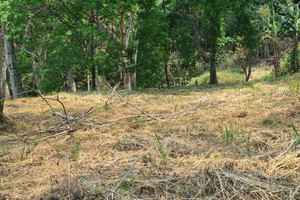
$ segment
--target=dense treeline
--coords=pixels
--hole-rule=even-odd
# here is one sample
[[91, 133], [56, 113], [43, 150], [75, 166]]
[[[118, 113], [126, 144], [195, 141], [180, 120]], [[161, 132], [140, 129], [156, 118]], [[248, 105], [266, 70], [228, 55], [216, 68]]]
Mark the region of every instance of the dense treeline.
[[274, 69], [276, 76], [283, 73], [280, 68], [281, 50], [280, 42], [284, 38], [291, 38], [293, 47], [290, 53], [290, 68], [286, 71], [295, 72], [300, 68], [297, 58], [298, 53], [299, 25], [299, 1], [281, 0], [177, 0], [141, 0], [119, 1], [92, 0], [88, 1], [72, 0], [1, 0], [0, 5], [1, 28], [0, 43], [0, 64], [2, 64], [0, 73], [1, 89], [0, 97], [8, 96], [10, 90], [15, 98], [22, 96], [23, 88], [27, 85], [45, 93], [55, 91], [100, 90], [102, 81], [107, 81], [113, 85], [119, 82], [124, 83], [125, 89], [131, 89], [160, 86], [186, 85], [192, 77], [198, 76], [209, 69], [210, 73], [210, 84], [218, 84], [217, 73], [217, 67], [227, 57], [234, 54], [233, 60], [240, 65], [248, 82], [251, 72], [251, 60], [258, 56], [267, 57], [271, 54], [274, 58]]

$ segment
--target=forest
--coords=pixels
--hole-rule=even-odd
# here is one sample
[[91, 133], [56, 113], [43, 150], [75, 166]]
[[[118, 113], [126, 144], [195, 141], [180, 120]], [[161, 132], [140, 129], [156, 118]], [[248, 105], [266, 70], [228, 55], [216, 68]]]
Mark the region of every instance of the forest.
[[300, 27], [300, 0], [87, 0], [0, 0], [0, 199], [205, 199], [300, 199], [300, 131], [300, 55], [299, 51]]

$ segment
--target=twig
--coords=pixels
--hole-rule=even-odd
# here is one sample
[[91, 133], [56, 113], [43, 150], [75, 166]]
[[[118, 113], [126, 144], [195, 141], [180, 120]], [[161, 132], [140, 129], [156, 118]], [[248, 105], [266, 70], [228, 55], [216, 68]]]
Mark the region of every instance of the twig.
[[114, 193], [119, 187], [122, 183], [127, 177], [131, 172], [135, 166], [137, 162], [141, 156], [143, 152], [141, 152], [141, 153], [136, 159], [129, 170], [124, 176], [121, 180], [113, 190]]
[[76, 120], [74, 124], [75, 124], [81, 121], [86, 115], [90, 114], [93, 109], [93, 107], [92, 107], [89, 109], [82, 115], [78, 118]]
[[[51, 105], [45, 98], [46, 97], [44, 97], [37, 91], [33, 89], [28, 86], [25, 87], [32, 89], [31, 90], [33, 91], [40, 97], [44, 100], [51, 109], [53, 113], [56, 113], [54, 109]], [[65, 124], [62, 120], [58, 115], [55, 115], [62, 124]]]
[[64, 119], [68, 119], [73, 120], [74, 118], [73, 117], [69, 117], [58, 112], [54, 112], [56, 113], [52, 113], [54, 117], [56, 115]]
[[[44, 98], [47, 99], [56, 101], [62, 105], [64, 111], [65, 117], [64, 118], [66, 119], [69, 126], [70, 128], [71, 126], [71, 124], [70, 124], [68, 116], [64, 105], [59, 99], [59, 98], [58, 94], [56, 99], [52, 98]], [[57, 112], [53, 113], [58, 116], [56, 113]]]
[[124, 119], [137, 118], [135, 117], [147, 116], [143, 114], [138, 114], [140, 115], [132, 115], [126, 116], [111, 120], [107, 121], [101, 122], [101, 124], [104, 124], [116, 122]]
[[73, 130], [67, 130], [62, 132], [61, 132], [53, 135], [42, 138], [31, 142], [32, 143], [38, 142], [44, 140], [55, 137], [61, 135], [71, 132], [75, 131]]
[[16, 95], [11, 95], [7, 97], [0, 99], [0, 102], [10, 98], [16, 96], [23, 94], [30, 93], [28, 92], [32, 92], [35, 90], [29, 90], [24, 92], [23, 92], [15, 94]]
[[298, 186], [295, 190], [293, 194], [291, 195], [290, 199], [294, 199], [295, 194], [297, 193], [300, 187], [300, 185], [298, 185]]
[[109, 98], [106, 100], [105, 101], [105, 105], [101, 106], [96, 110], [94, 110], [86, 114], [91, 114], [95, 112], [96, 112], [96, 111], [108, 106], [108, 104], [109, 100], [113, 98], [115, 91], [119, 85], [119, 83], [113, 88], [110, 86], [112, 90], [112, 91]]
[[149, 117], [155, 120], [160, 121], [161, 121], [161, 119], [153, 116], [149, 114], [143, 110], [131, 103], [124, 99], [121, 95], [117, 93], [117, 94], [121, 100], [125, 102], [138, 110]]

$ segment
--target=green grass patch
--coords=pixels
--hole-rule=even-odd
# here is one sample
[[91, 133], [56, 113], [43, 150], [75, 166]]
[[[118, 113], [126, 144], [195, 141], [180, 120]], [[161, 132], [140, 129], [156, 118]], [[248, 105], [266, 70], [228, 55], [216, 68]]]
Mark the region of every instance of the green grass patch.
[[[244, 81], [244, 75], [240, 73], [231, 71], [232, 70], [223, 70], [225, 71], [221, 71], [217, 72], [218, 83], [221, 84], [226, 84], [240, 82]], [[211, 73], [207, 72], [206, 73], [198, 77], [192, 78], [188, 86], [201, 85], [208, 85], [210, 80], [210, 74]], [[197, 85], [196, 83], [197, 81]]]

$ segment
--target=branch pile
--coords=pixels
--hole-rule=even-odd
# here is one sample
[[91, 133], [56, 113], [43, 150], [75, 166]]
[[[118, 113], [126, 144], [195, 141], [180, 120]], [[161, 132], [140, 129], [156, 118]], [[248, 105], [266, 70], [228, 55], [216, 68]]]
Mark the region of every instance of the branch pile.
[[[179, 118], [184, 115], [195, 111], [199, 104], [199, 102], [194, 106], [186, 110], [170, 114], [151, 114], [132, 103], [125, 99], [121, 94], [116, 91], [118, 86], [118, 85], [113, 88], [110, 88], [111, 92], [109, 96], [106, 100], [101, 100], [105, 103], [99, 107], [95, 106], [91, 107], [82, 114], [76, 117], [72, 117], [67, 110], [66, 106], [61, 100], [58, 95], [54, 98], [45, 97], [40, 93], [33, 89], [29, 90], [34, 92], [47, 104], [56, 120], [55, 125], [42, 130], [40, 125], [32, 117], [32, 119], [38, 128], [39, 131], [33, 133], [21, 135], [21, 139], [26, 143], [33, 143], [37, 142], [58, 136], [72, 133], [78, 130], [89, 129], [93, 129], [103, 125], [131, 119], [142, 118], [142, 121], [147, 122], [154, 120], [158, 121], [162, 121], [169, 118]], [[101, 121], [100, 119], [97, 121], [90, 119], [93, 115], [92, 114], [100, 110], [108, 107], [114, 102], [113, 99], [116, 98], [125, 105], [128, 105], [140, 113], [125, 116], [105, 121]], [[50, 103], [54, 101], [60, 104], [63, 111], [63, 113], [58, 112]], [[48, 134], [51, 133], [51, 135], [46, 136], [35, 140], [29, 139], [33, 136], [44, 134]]]

